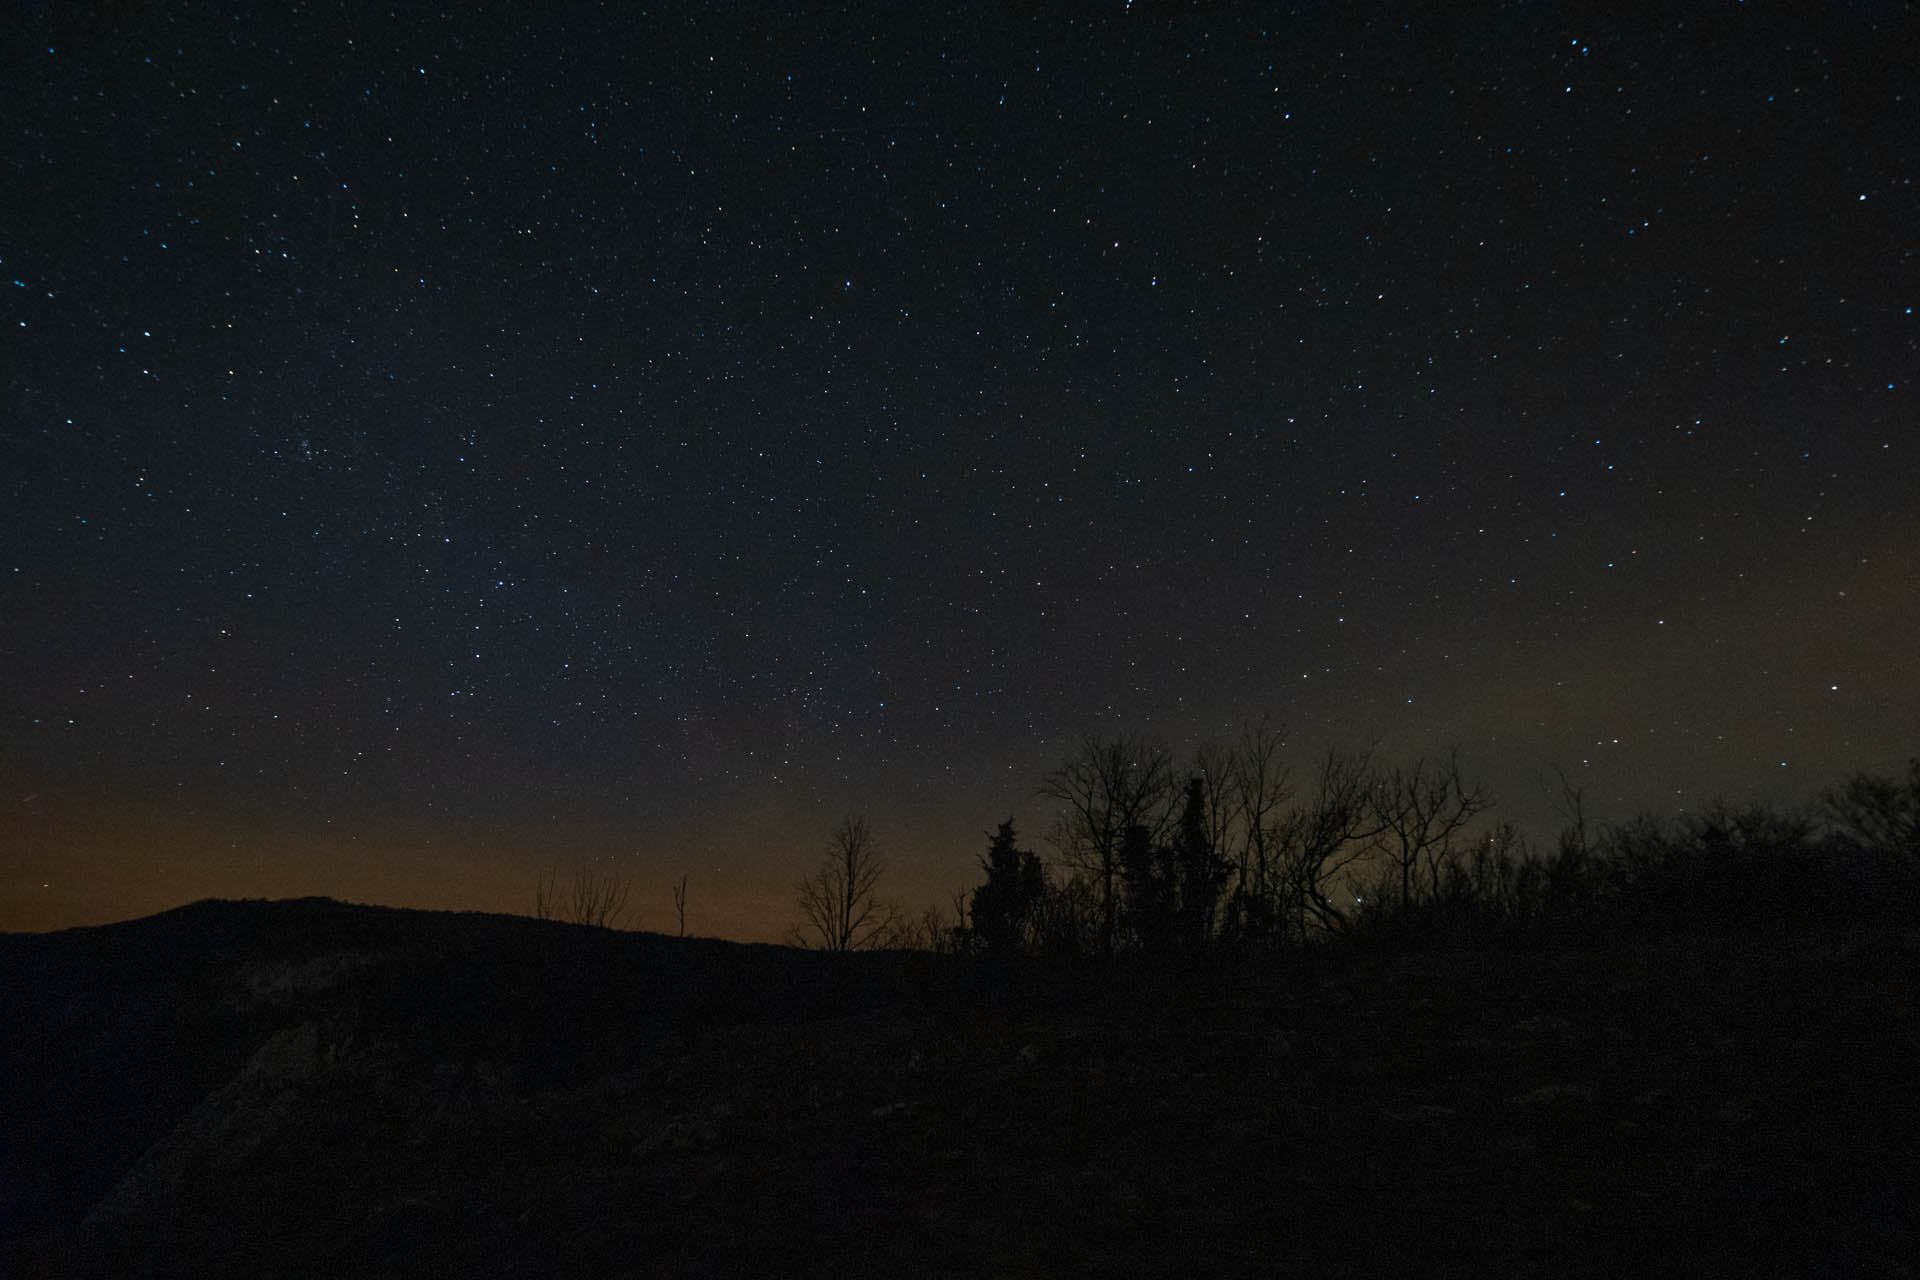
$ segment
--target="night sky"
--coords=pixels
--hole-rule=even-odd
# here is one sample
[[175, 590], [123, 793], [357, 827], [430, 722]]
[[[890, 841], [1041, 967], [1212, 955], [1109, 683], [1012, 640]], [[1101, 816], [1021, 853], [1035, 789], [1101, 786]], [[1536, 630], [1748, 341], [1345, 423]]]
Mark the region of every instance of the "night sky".
[[38, 929], [136, 916], [198, 898], [319, 894], [396, 905], [529, 911], [540, 870], [589, 858], [631, 876], [642, 925], [670, 928], [669, 884], [687, 873], [691, 932], [773, 939], [796, 918], [792, 889], [841, 815], [864, 811], [894, 863], [886, 889], [914, 909], [976, 882], [987, 831], [1011, 812], [1036, 848], [1050, 815], [1033, 790], [1086, 733], [1140, 732], [1182, 751], [1270, 716], [1303, 764], [1328, 747], [1376, 747], [1396, 761], [1452, 745], [1516, 823], [1550, 834], [1541, 776], [1564, 768], [1603, 820], [1756, 799], [1792, 805], [1854, 770], [1897, 771], [1920, 749], [1920, 25], [1912, 4], [1700, 4], [1648, 20], [1551, 4], [1423, 5], [1371, 19], [1335, 8], [1111, 3], [933, 14], [921, 5], [630, 5], [70, 4], [45, 2], [9, 17], [0, 76], [0, 783], [0, 929]]

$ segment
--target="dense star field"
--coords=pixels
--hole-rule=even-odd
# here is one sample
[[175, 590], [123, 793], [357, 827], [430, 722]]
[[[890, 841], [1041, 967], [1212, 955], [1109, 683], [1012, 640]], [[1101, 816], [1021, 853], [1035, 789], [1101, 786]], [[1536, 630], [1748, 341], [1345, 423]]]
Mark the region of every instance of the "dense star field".
[[666, 922], [668, 883], [689, 876], [693, 932], [775, 938], [794, 917], [792, 888], [839, 817], [864, 812], [891, 859], [888, 891], [914, 907], [976, 881], [987, 830], [1011, 812], [1037, 847], [1051, 813], [1033, 790], [1085, 734], [1144, 733], [1182, 752], [1270, 716], [1305, 761], [1331, 745], [1406, 757], [1448, 748], [1504, 801], [1491, 816], [1549, 830], [1540, 776], [1563, 768], [1600, 819], [1698, 810], [1718, 796], [1791, 804], [1856, 769], [1897, 773], [1920, 748], [1920, 201], [1912, 4], [1697, 6], [1653, 19], [1549, 4], [1376, 12], [1114, 2], [1027, 12], [878, 5], [457, 6], [36, 4], [0, 35], [0, 373], [0, 930], [100, 922], [204, 897], [315, 894], [412, 906], [529, 910], [541, 870], [583, 858], [632, 877], [643, 924]]

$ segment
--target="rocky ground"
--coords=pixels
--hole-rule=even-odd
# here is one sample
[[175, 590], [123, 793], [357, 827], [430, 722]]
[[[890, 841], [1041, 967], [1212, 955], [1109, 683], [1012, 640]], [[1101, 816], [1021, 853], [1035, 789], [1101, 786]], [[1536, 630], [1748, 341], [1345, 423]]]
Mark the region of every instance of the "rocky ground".
[[307, 903], [205, 904], [107, 930], [0, 938], [0, 1012], [6, 1031], [6, 1275], [499, 1276], [570, 1274], [1074, 1275], [1107, 1274], [1908, 1276], [1918, 1274], [1920, 939], [1911, 934], [1697, 937], [1528, 949], [1250, 957], [1179, 970], [987, 969], [924, 957], [831, 958], [491, 918]]

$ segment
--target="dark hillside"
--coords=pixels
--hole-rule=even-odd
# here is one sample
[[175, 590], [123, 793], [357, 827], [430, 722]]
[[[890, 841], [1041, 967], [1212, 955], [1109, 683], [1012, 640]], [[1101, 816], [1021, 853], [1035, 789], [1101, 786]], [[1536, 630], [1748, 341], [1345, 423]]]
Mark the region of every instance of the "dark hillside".
[[1650, 941], [1431, 952], [1419, 948], [1218, 958], [1204, 965], [1000, 969], [919, 954], [842, 957], [576, 928], [515, 918], [391, 911], [315, 902], [205, 903], [125, 926], [0, 940], [0, 1012], [9, 1027], [5, 1126], [11, 1274], [37, 1275], [1160, 1274], [1914, 1275], [1920, 944], [1911, 933], [1677, 934]]
[[200, 1101], [237, 1075], [263, 1043], [296, 1027], [323, 1029], [329, 1044], [375, 1045], [394, 1062], [483, 1061], [525, 1089], [561, 1087], [610, 1069], [675, 1027], [719, 1017], [750, 1020], [828, 1016], [903, 986], [907, 974], [930, 957], [869, 957], [852, 967], [784, 949], [602, 930], [512, 916], [406, 911], [312, 898], [288, 901], [205, 901], [132, 922], [39, 935], [0, 935], [0, 1023], [6, 1044], [0, 1127], [9, 1137], [0, 1160], [0, 1222], [9, 1234], [28, 1233], [84, 1212]]

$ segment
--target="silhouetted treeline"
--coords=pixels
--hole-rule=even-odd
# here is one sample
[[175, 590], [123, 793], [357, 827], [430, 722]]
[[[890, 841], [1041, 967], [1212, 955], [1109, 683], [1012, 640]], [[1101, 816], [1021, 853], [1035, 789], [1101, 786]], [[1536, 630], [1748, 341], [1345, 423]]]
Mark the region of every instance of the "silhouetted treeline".
[[1463, 775], [1456, 753], [1397, 765], [1365, 752], [1328, 751], [1300, 779], [1282, 762], [1280, 734], [1263, 724], [1230, 746], [1208, 747], [1184, 763], [1145, 738], [1088, 738], [1038, 789], [1059, 808], [1045, 839], [1050, 858], [1022, 847], [1013, 817], [999, 825], [979, 863], [985, 880], [957, 898], [951, 919], [936, 909], [890, 943], [995, 955], [1173, 954], [1342, 939], [1377, 943], [1470, 944], [1561, 938], [1587, 931], [1638, 933], [1694, 929], [1777, 930], [1848, 921], [1909, 922], [1920, 907], [1920, 760], [1901, 779], [1857, 775], [1795, 809], [1725, 806], [1668, 820], [1644, 815], [1619, 824], [1591, 823], [1579, 792], [1562, 778], [1558, 807], [1565, 824], [1550, 848], [1537, 848], [1512, 824], [1483, 822], [1495, 798]]

